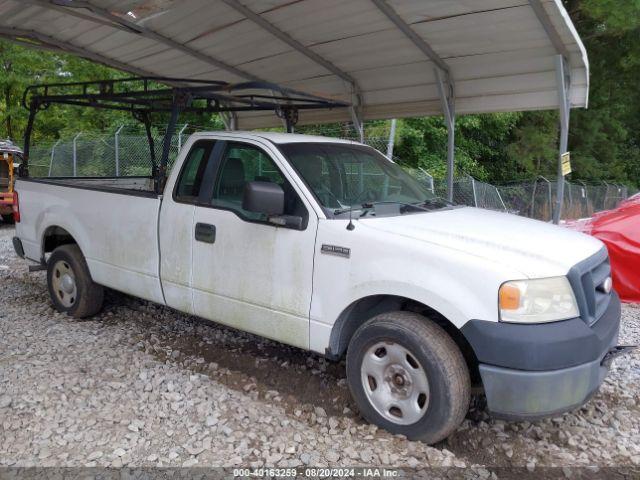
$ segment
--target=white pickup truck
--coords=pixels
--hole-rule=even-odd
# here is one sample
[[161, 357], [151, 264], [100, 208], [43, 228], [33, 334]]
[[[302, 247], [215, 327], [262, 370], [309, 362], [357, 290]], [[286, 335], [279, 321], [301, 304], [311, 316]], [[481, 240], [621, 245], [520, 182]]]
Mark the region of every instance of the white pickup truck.
[[218, 132], [194, 134], [180, 153], [162, 195], [154, 194], [149, 178], [22, 178], [17, 181], [15, 252], [46, 267], [49, 291], [56, 309], [76, 317], [87, 317], [101, 310], [104, 286], [335, 359], [345, 358], [349, 386], [363, 416], [390, 431], [433, 444], [456, 430], [468, 411], [472, 386], [482, 387], [493, 415], [514, 419], [533, 419], [573, 409], [587, 401], [598, 389], [617, 350], [621, 303], [612, 288], [608, 256], [603, 244], [594, 238], [522, 217], [451, 205], [440, 199], [377, 151], [361, 144], [320, 137], [272, 133]]

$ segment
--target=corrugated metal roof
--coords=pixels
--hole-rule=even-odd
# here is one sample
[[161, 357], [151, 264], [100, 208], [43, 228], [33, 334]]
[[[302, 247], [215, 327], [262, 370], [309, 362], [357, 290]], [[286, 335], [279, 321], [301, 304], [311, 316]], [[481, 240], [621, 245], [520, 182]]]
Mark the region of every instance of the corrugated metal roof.
[[[364, 119], [387, 118], [437, 114], [442, 113], [434, 71], [435, 63], [371, 0], [228, 0], [91, 0], [0, 0], [0, 36], [29, 39], [46, 46], [63, 49], [139, 73], [237, 82], [253, 77], [352, 102], [354, 93], [359, 90]], [[458, 114], [558, 108], [554, 57], [563, 52], [569, 63], [572, 75], [571, 106], [586, 107], [588, 99], [588, 62], [586, 52], [560, 0], [386, 0], [386, 4], [447, 65], [456, 89], [456, 110]], [[351, 118], [346, 110], [301, 112], [300, 123], [345, 120]], [[280, 124], [273, 114], [253, 113], [240, 116], [240, 128], [253, 128]], [[242, 7], [269, 23], [270, 29], [243, 14]]]

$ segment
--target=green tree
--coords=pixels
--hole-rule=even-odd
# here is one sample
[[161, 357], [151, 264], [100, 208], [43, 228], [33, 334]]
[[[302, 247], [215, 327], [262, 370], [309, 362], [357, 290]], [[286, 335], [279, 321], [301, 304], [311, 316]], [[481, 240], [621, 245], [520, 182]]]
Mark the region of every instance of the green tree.
[[[456, 121], [456, 168], [458, 173], [467, 173], [481, 180], [495, 179], [500, 176], [500, 169], [496, 167], [505, 159], [508, 141], [521, 114], [517, 113], [507, 113], [503, 114], [469, 115], [459, 117]], [[401, 162], [409, 166], [422, 168], [438, 178], [444, 177], [446, 172], [447, 142], [447, 130], [442, 117], [424, 117], [402, 120], [399, 123], [395, 153]]]
[[22, 133], [26, 124], [27, 112], [21, 105], [21, 101], [24, 90], [28, 84], [47, 81], [55, 76], [51, 74], [59, 69], [59, 65], [56, 58], [45, 54], [40, 51], [31, 50], [6, 41], [0, 41], [0, 89], [1, 93], [0, 106], [0, 138], [17, 139]]
[[623, 2], [612, 0], [568, 0], [566, 4], [578, 29], [581, 33], [590, 57], [591, 77], [590, 106], [588, 110], [577, 110], [572, 113], [570, 147], [573, 152], [576, 174], [591, 180], [608, 179], [640, 185], [639, 165], [640, 161], [640, 91], [637, 86], [640, 71], [640, 0], [627, 0]]
[[[640, 185], [640, 91], [637, 87], [640, 69], [640, 0], [619, 1], [615, 0], [566, 0], [565, 4], [585, 44], [590, 59], [590, 104], [588, 109], [576, 109], [571, 112], [569, 147], [572, 153], [573, 177], [591, 181], [609, 180]], [[555, 112], [530, 112], [523, 114], [515, 129], [507, 150], [510, 164], [520, 172], [531, 175], [555, 175], [555, 163], [557, 159], [558, 117]]]

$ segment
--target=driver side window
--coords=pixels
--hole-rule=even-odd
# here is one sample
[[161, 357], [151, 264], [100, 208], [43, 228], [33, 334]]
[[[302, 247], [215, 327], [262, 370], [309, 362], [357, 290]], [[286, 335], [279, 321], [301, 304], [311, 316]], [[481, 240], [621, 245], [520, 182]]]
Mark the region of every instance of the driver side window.
[[242, 218], [253, 221], [267, 221], [266, 215], [242, 209], [244, 189], [248, 182], [255, 181], [272, 182], [281, 186], [285, 194], [285, 215], [293, 215], [306, 217], [307, 211], [296, 192], [280, 171], [273, 161], [263, 150], [253, 145], [234, 142], [229, 142], [221, 159], [220, 165], [214, 187], [214, 192], [211, 202], [212, 206], [227, 209], [235, 212]]

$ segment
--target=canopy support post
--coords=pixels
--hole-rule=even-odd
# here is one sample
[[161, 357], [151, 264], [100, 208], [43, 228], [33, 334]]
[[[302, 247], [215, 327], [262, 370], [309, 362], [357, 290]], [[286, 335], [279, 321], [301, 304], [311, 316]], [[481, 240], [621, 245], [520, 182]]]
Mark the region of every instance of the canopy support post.
[[232, 131], [237, 130], [238, 126], [238, 120], [236, 112], [220, 112], [220, 116], [225, 126], [225, 130]]
[[115, 176], [118, 177], [120, 176], [119, 149], [119, 137], [120, 133], [124, 127], [126, 125], [120, 125], [120, 126], [116, 131], [114, 137], [114, 144], [115, 166]]
[[52, 171], [53, 162], [55, 157], [55, 151], [57, 146], [60, 142], [62, 140], [58, 139], [52, 147], [50, 157], [50, 163], [48, 173], [48, 177], [51, 177]]
[[78, 138], [82, 135], [82, 132], [79, 132], [73, 139], [73, 177], [77, 177], [77, 142]]
[[396, 128], [397, 120], [392, 118], [390, 125], [390, 129], [388, 142], [387, 147], [387, 153], [386, 155], [389, 160], [393, 160], [393, 155], [395, 140]]
[[360, 106], [352, 105], [349, 109], [354, 127], [357, 132], [359, 141], [364, 144], [364, 127], [362, 115], [362, 110]]
[[560, 118], [560, 131], [559, 152], [557, 170], [557, 185], [556, 206], [553, 217], [553, 223], [557, 225], [561, 219], [564, 195], [564, 180], [562, 160], [564, 154], [568, 152], [568, 142], [570, 111], [570, 96], [571, 82], [570, 69], [565, 57], [561, 55], [556, 55], [556, 76], [558, 87], [558, 94]]
[[455, 163], [455, 92], [454, 85], [449, 75], [444, 80], [440, 69], [436, 68], [435, 72], [438, 90], [440, 96], [448, 134], [447, 161], [447, 200], [453, 202], [454, 173]]
[[178, 133], [178, 153], [181, 151], [182, 147], [182, 139], [184, 131], [187, 129], [188, 125], [186, 122]]

